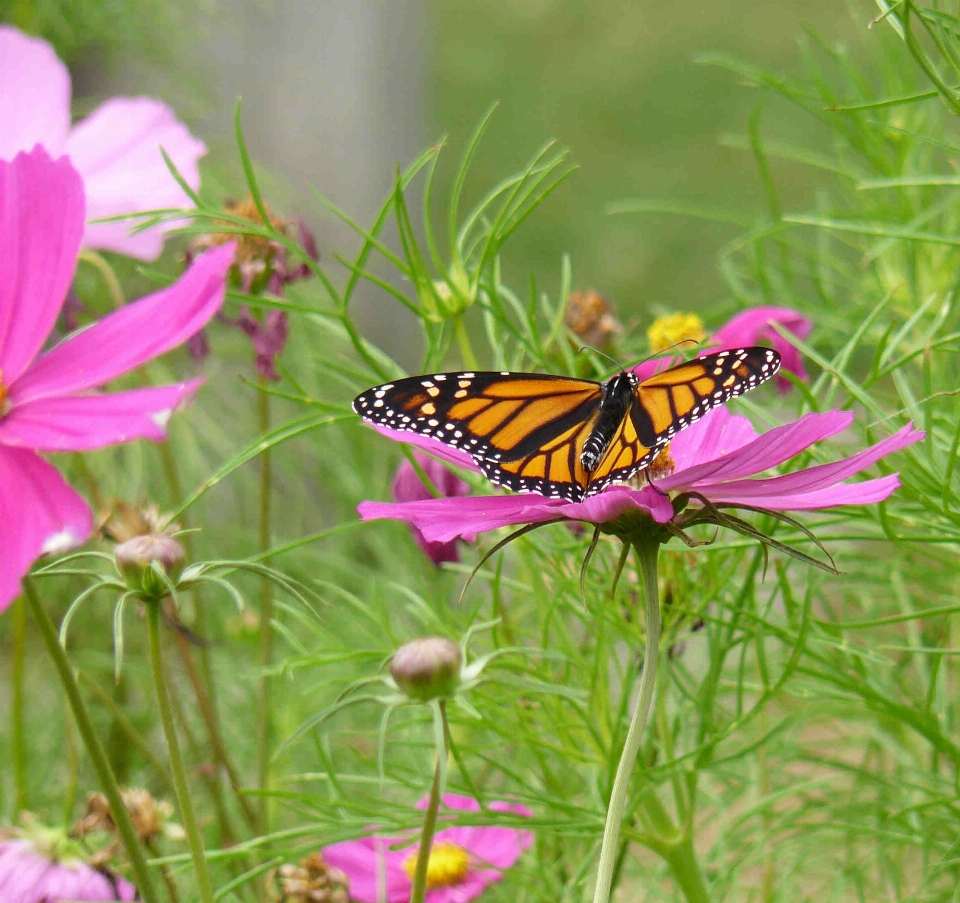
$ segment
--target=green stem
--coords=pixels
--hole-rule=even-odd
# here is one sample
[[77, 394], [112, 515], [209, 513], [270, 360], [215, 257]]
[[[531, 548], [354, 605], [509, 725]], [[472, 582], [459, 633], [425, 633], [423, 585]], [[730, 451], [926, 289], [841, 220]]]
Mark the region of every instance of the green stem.
[[669, 867], [672, 875], [682, 892], [687, 903], [710, 903], [710, 899], [696, 855], [691, 834], [687, 833], [675, 844], [671, 845], [666, 853], [661, 852]]
[[26, 781], [26, 758], [24, 720], [24, 677], [26, 630], [26, 603], [21, 599], [14, 602], [11, 613], [12, 621], [12, 646], [11, 671], [12, 696], [11, 703], [11, 742], [15, 790], [14, 811], [14, 819], [29, 806]]
[[196, 886], [202, 903], [214, 903], [214, 893], [206, 862], [202, 841], [194, 813], [192, 800], [181, 755], [164, 675], [160, 637], [160, 602], [156, 601], [147, 604], [148, 639], [151, 663], [162, 724], [167, 743], [169, 760], [184, 829], [186, 833], [195, 871]]
[[440, 803], [445, 759], [447, 754], [446, 743], [446, 721], [445, 704], [441, 700], [441, 717], [444, 722], [443, 740], [437, 750], [435, 771], [424, 819], [413, 879], [409, 903], [424, 903], [427, 887], [428, 870]]
[[608, 903], [618, 854], [620, 831], [629, 790], [630, 778], [640, 749], [644, 727], [652, 702], [658, 663], [660, 623], [657, 565], [659, 543], [653, 540], [635, 543], [643, 579], [646, 604], [646, 636], [643, 666], [638, 699], [617, 770], [608, 807], [593, 903]]
[[[259, 828], [262, 833], [268, 831], [269, 801], [267, 792], [269, 785], [271, 757], [270, 731], [271, 725], [271, 706], [269, 668], [272, 657], [272, 628], [273, 610], [272, 587], [269, 578], [263, 577], [261, 581], [260, 645], [260, 664], [262, 669], [258, 695], [258, 732], [257, 736], [259, 803]], [[271, 461], [269, 449], [265, 449], [260, 455], [259, 553], [269, 552], [270, 542]], [[259, 394], [259, 423], [261, 435], [267, 435], [270, 427], [270, 395], [262, 390]]]
[[473, 370], [477, 369], [477, 363], [467, 331], [464, 322], [462, 313], [454, 318], [454, 327], [464, 366], [467, 370]]
[[110, 296], [113, 307], [118, 310], [124, 306], [125, 301], [121, 285], [114, 272], [107, 261], [97, 252], [88, 248], [81, 251], [79, 255], [79, 259], [90, 264], [97, 270], [104, 282]]
[[81, 696], [66, 652], [60, 644], [56, 628], [38, 596], [31, 580], [23, 578], [24, 595], [33, 616], [37, 623], [48, 652], [53, 662], [88, 754], [96, 772], [102, 790], [107, 798], [112, 816], [132, 867], [135, 883], [143, 903], [159, 903], [144, 854], [102, 744], [97, 736]]

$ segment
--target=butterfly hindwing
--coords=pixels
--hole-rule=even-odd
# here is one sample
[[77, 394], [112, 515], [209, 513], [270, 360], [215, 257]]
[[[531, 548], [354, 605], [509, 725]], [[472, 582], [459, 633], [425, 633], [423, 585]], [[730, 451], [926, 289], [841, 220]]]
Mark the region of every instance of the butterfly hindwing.
[[[586, 380], [539, 374], [507, 372], [454, 372], [404, 378], [368, 390], [354, 399], [354, 410], [366, 420], [395, 430], [408, 431], [432, 438], [468, 453], [489, 480], [509, 489], [579, 502], [615, 482], [625, 482], [653, 461], [678, 432], [700, 419], [706, 412], [770, 379], [779, 369], [781, 356], [770, 348], [756, 347], [717, 352], [671, 367], [638, 384], [635, 380], [617, 391], [627, 408], [621, 420], [618, 407], [601, 419], [601, 403], [614, 381], [602, 384]], [[598, 450], [606, 443], [605, 450], [591, 473], [585, 470], [580, 458], [589, 437]]]

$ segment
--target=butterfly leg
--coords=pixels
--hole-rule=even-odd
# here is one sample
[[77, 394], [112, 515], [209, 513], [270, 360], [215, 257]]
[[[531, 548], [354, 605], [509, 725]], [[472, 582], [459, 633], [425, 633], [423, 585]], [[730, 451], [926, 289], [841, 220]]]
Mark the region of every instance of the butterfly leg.
[[667, 499], [670, 499], [669, 493], [662, 490], [653, 482], [650, 476], [649, 469], [646, 468], [642, 471], [649, 486], [655, 491]]

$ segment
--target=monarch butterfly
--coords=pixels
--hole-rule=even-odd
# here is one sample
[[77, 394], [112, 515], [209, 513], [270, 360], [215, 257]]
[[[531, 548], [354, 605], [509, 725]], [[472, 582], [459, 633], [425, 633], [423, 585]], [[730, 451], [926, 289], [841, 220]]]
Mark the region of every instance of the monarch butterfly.
[[707, 411], [769, 380], [778, 372], [781, 360], [778, 352], [761, 346], [713, 353], [672, 367], [641, 382], [633, 372], [623, 371], [603, 383], [568, 377], [518, 372], [458, 372], [409, 377], [369, 389], [355, 398], [353, 408], [365, 421], [430, 437], [469, 454], [490, 481], [507, 488], [577, 502], [597, 493], [615, 481], [625, 481], [650, 464], [678, 432], [700, 419]]

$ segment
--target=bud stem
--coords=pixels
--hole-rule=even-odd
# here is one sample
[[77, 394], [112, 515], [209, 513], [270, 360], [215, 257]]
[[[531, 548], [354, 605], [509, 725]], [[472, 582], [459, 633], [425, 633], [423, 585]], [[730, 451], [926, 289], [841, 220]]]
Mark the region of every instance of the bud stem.
[[593, 903], [608, 903], [619, 852], [619, 837], [632, 771], [638, 755], [643, 735], [643, 730], [652, 702], [657, 671], [661, 622], [660, 618], [657, 562], [660, 542], [649, 539], [634, 544], [641, 568], [646, 605], [646, 639], [639, 695], [615, 777], [607, 812]]
[[197, 824], [175, 727], [173, 715], [165, 681], [160, 638], [160, 602], [147, 603], [148, 637], [151, 665], [153, 673], [158, 704], [167, 745], [172, 775], [184, 828], [186, 832], [195, 871], [196, 884], [202, 903], [214, 903], [214, 895], [205, 857], [202, 840]]
[[435, 772], [425, 813], [423, 827], [417, 855], [410, 899], [410, 903], [424, 903], [427, 887], [428, 869], [439, 809], [447, 749], [447, 727], [445, 701], [441, 699], [438, 703], [442, 725], [442, 742], [438, 738]]
[[23, 580], [24, 597], [39, 628], [48, 652], [53, 662], [88, 754], [97, 774], [100, 786], [108, 800], [111, 812], [133, 870], [135, 884], [143, 903], [159, 903], [151, 878], [145, 857], [107, 757], [105, 750], [96, 733], [79, 691], [71, 664], [64, 649], [59, 642], [57, 630], [37, 594], [31, 579], [26, 576]]

